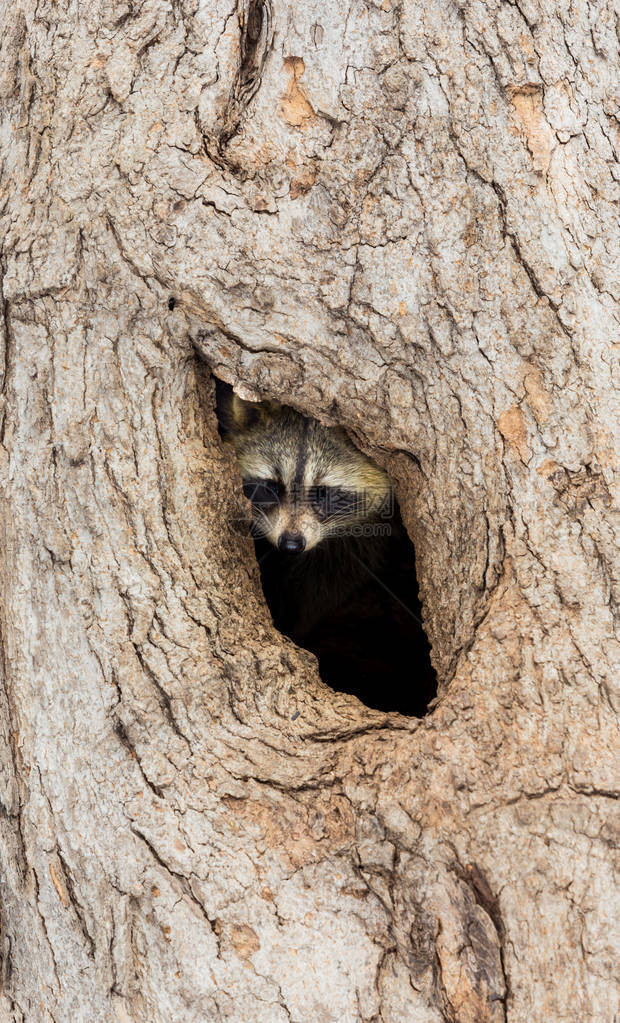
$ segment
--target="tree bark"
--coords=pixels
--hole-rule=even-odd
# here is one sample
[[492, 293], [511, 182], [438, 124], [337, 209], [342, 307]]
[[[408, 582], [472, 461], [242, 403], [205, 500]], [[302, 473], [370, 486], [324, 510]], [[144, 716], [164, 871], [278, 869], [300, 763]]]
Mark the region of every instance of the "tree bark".
[[[92, 3], [3, 0], [1, 22], [3, 332], [0, 350], [1, 703], [0, 712], [1, 1019], [15, 1023], [187, 1023], [223, 1020], [258, 1023], [501, 1023], [615, 1020], [618, 905], [611, 889], [617, 772], [617, 524], [612, 517], [617, 367], [617, 99], [612, 91], [619, 57], [611, 4], [519, 2], [199, 0]], [[423, 721], [374, 711], [320, 683], [314, 659], [273, 630], [252, 549], [229, 529], [240, 486], [234, 460], [218, 439], [209, 367], [247, 397], [271, 396], [327, 423], [339, 423], [390, 471], [416, 552], [424, 615], [441, 689], [437, 704]]]

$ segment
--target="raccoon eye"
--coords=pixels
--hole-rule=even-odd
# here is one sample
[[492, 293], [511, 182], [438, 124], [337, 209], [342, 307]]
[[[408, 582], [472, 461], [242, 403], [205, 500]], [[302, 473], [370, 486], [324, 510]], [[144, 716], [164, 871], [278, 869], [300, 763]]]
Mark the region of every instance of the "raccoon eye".
[[273, 506], [279, 504], [282, 496], [283, 488], [281, 484], [274, 480], [252, 479], [242, 481], [244, 494], [253, 504], [263, 507]]
[[309, 495], [309, 500], [318, 517], [325, 518], [354, 514], [358, 511], [359, 505], [358, 493], [340, 488], [323, 486], [311, 488]]

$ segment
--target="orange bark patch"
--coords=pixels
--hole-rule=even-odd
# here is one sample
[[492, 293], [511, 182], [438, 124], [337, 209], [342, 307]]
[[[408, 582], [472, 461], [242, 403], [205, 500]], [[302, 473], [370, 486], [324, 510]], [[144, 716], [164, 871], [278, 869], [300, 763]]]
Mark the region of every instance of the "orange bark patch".
[[561, 481], [565, 475], [565, 471], [562, 466], [552, 459], [545, 459], [537, 468], [537, 473], [546, 480], [553, 483]]
[[53, 865], [50, 862], [49, 867], [49, 872], [53, 883], [60, 898], [62, 905], [66, 908], [69, 904], [69, 899], [63, 882], [56, 871]]
[[534, 168], [539, 174], [544, 175], [549, 167], [552, 152], [556, 143], [556, 138], [545, 116], [542, 99], [542, 92], [538, 87], [530, 86], [524, 88], [512, 90], [511, 101], [515, 110], [517, 124], [526, 137], [527, 147], [532, 155]]
[[518, 407], [514, 406], [500, 414], [497, 425], [502, 435], [511, 448], [515, 449], [520, 459], [525, 463], [530, 459], [530, 451], [527, 430], [523, 414]]
[[233, 946], [240, 958], [244, 959], [248, 959], [260, 949], [260, 942], [258, 937], [254, 930], [248, 925], [244, 924], [240, 925], [236, 924], [231, 926], [230, 933], [230, 939]]
[[540, 424], [546, 422], [549, 416], [552, 405], [551, 397], [544, 387], [542, 381], [540, 373], [537, 369], [532, 369], [525, 374], [524, 379], [524, 385], [526, 390], [528, 403], [536, 420]]
[[304, 129], [308, 127], [317, 120], [317, 116], [305, 93], [303, 87], [298, 84], [305, 70], [305, 63], [302, 58], [294, 57], [286, 57], [284, 61], [284, 67], [292, 76], [288, 87], [282, 98], [280, 105], [280, 111], [285, 119], [290, 125]]

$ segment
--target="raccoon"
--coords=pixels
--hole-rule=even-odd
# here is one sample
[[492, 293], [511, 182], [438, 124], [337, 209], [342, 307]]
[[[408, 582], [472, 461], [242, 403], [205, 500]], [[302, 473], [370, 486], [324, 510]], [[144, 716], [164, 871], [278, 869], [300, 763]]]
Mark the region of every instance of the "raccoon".
[[418, 636], [422, 628], [412, 606], [418, 606], [412, 546], [404, 532], [388, 474], [355, 447], [342, 427], [328, 427], [288, 407], [271, 401], [251, 402], [240, 399], [228, 385], [217, 382], [218, 414], [222, 436], [234, 445], [241, 473], [244, 493], [251, 503], [251, 526], [265, 595], [277, 629], [317, 655], [322, 677], [335, 688], [357, 689], [362, 676], [374, 679], [405, 655], [413, 626]]
[[244, 491], [252, 503], [254, 535], [263, 537], [283, 552], [296, 555], [309, 551], [328, 538], [355, 532], [352, 527], [382, 516], [392, 503], [392, 487], [386, 474], [355, 447], [342, 428], [324, 426], [315, 420], [304, 417], [291, 408], [271, 402], [245, 402], [233, 392], [222, 399], [220, 419], [224, 431], [235, 447], [243, 481]]

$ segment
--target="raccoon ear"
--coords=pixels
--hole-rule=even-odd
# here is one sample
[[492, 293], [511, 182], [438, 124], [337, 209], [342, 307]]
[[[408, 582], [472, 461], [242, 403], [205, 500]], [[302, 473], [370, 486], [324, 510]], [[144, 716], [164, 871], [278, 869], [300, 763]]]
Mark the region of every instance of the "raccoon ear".
[[224, 434], [229, 433], [238, 434], [251, 428], [261, 422], [266, 422], [269, 418], [279, 407], [276, 403], [268, 400], [255, 402], [242, 399], [234, 392], [231, 385], [216, 378], [216, 404], [220, 430]]
[[267, 401], [253, 402], [242, 399], [233, 392], [230, 409], [232, 422], [237, 429], [242, 430], [247, 430], [259, 424], [267, 421], [277, 406], [274, 402]]

